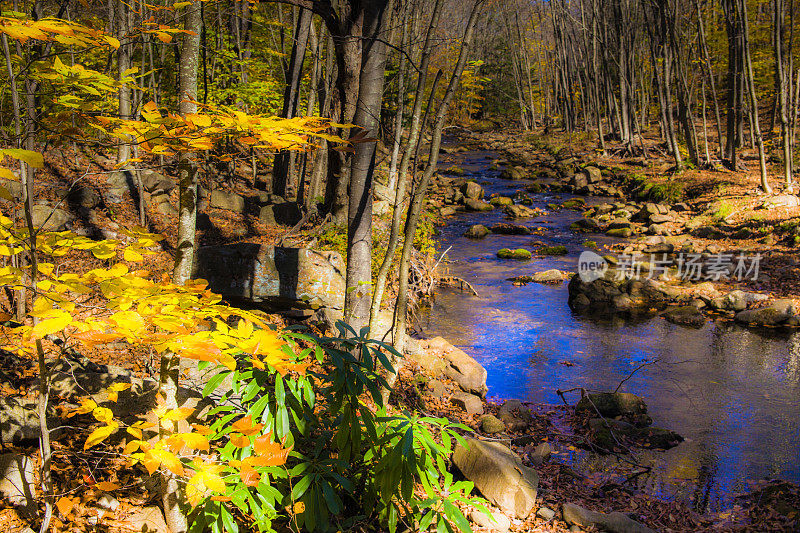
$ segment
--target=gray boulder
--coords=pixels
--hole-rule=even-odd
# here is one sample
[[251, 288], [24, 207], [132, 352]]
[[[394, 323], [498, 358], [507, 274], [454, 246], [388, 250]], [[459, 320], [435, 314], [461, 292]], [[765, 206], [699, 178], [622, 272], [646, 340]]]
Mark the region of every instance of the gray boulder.
[[787, 321], [791, 317], [796, 313], [792, 302], [787, 300], [778, 300], [771, 305], [763, 308], [739, 311], [734, 318], [737, 323], [748, 324], [758, 326], [775, 326]]
[[487, 372], [484, 367], [463, 351], [457, 348], [441, 337], [420, 341], [422, 349], [418, 354], [410, 355], [422, 368], [435, 377], [440, 376], [446, 377], [457, 383], [462, 390], [484, 397], [488, 389], [486, 385]]
[[761, 208], [766, 209], [773, 209], [781, 207], [795, 207], [800, 206], [800, 198], [795, 195], [783, 194], [785, 195], [778, 195], [770, 197], [763, 201]]
[[35, 516], [37, 511], [36, 492], [34, 477], [34, 462], [26, 456], [11, 452], [0, 454], [0, 499], [5, 500], [13, 506], [21, 509], [23, 513], [31, 517]]
[[748, 304], [766, 300], [769, 296], [761, 294], [746, 292], [738, 289], [730, 292], [720, 297], [709, 300], [709, 304], [712, 308], [731, 311], [741, 311], [747, 308]]
[[492, 503], [508, 515], [524, 519], [535, 509], [538, 485], [538, 475], [534, 470], [525, 466], [517, 455], [506, 446], [498, 442], [489, 442], [468, 438], [466, 447], [459, 443], [453, 454], [453, 463], [466, 478], [474, 483], [476, 489]]
[[464, 202], [465, 207], [469, 211], [475, 211], [479, 212], [490, 211], [494, 209], [494, 206], [483, 201], [478, 199], [470, 198], [466, 198]]
[[219, 190], [215, 190], [211, 192], [210, 199], [210, 207], [242, 213], [245, 209], [245, 201], [244, 197], [236, 193]]
[[[22, 200], [23, 196], [23, 191], [21, 182], [16, 180], [11, 180], [4, 178], [0, 178], [0, 186], [6, 189], [15, 200]], [[8, 201], [6, 200], [0, 199], [0, 201]]]
[[476, 182], [472, 181], [467, 181], [462, 185], [461, 190], [465, 198], [478, 200], [484, 198], [484, 191], [482, 187]]
[[150, 169], [139, 170], [139, 178], [145, 191], [152, 193], [152, 192], [160, 190], [168, 193], [177, 187], [174, 180]]
[[607, 393], [593, 393], [585, 395], [576, 405], [576, 412], [589, 414], [591, 416], [600, 416], [608, 418], [622, 417], [638, 425], [648, 425], [650, 421], [646, 404], [642, 398], [631, 393], [615, 392]]
[[338, 253], [317, 251], [309, 249], [276, 247], [249, 243], [239, 243], [231, 245], [209, 246], [198, 249], [193, 277], [207, 279], [211, 290], [230, 300], [258, 305], [273, 310], [332, 308], [342, 310], [345, 296], [344, 262]]
[[530, 208], [523, 205], [506, 205], [503, 207], [503, 211], [509, 218], [522, 218], [538, 216], [542, 213], [539, 210]]
[[501, 420], [492, 414], [488, 414], [481, 417], [480, 421], [481, 425], [481, 430], [485, 433], [490, 434], [494, 434], [499, 433], [505, 430], [505, 425], [502, 420]]
[[602, 181], [602, 173], [600, 169], [594, 166], [586, 166], [582, 171], [586, 176], [589, 183], [596, 183]]
[[478, 396], [465, 392], [456, 392], [451, 398], [451, 402], [458, 407], [466, 412], [468, 416], [479, 415], [484, 413], [483, 401]]
[[62, 231], [66, 229], [74, 218], [71, 214], [61, 209], [52, 207], [46, 204], [35, 204], [32, 210], [32, 219], [34, 227], [41, 228], [45, 231]]
[[517, 180], [522, 180], [527, 177], [525, 172], [523, 168], [518, 166], [513, 167], [507, 167], [501, 172], [500, 177], [504, 179]]
[[613, 512], [607, 514], [591, 511], [572, 503], [565, 503], [562, 508], [562, 514], [565, 521], [570, 524], [585, 528], [593, 527], [613, 533], [656, 533], [655, 531], [644, 525], [619, 512]]
[[100, 205], [102, 201], [100, 194], [92, 188], [87, 186], [79, 186], [70, 190], [67, 197], [70, 203], [88, 209], [93, 209]]
[[673, 307], [664, 312], [662, 316], [668, 321], [676, 324], [694, 327], [701, 327], [705, 324], [706, 319], [696, 306], [692, 305], [686, 305], [688, 306]]

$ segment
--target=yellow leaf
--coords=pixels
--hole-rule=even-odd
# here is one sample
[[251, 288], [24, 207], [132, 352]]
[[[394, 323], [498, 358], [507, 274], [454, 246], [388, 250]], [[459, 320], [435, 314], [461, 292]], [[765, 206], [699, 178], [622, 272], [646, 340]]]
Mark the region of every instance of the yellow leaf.
[[15, 181], [19, 181], [19, 177], [14, 174], [11, 170], [3, 167], [0, 167], [0, 177], [10, 180]]
[[158, 467], [162, 465], [175, 475], [182, 476], [184, 472], [183, 466], [178, 457], [169, 451], [162, 448], [155, 448], [145, 452], [145, 460], [143, 461], [150, 474], [152, 475]]
[[[17, 248], [9, 246], [6, 244], [2, 244], [0, 247], [0, 255], [5, 256], [12, 256], [22, 251], [21, 248]], [[0, 197], [3, 197], [2, 192], [3, 188], [0, 186]]]
[[112, 421], [108, 425], [95, 429], [88, 437], [84, 446], [84, 451], [88, 450], [89, 448], [102, 442], [118, 429], [118, 423]]
[[120, 485], [116, 484], [116, 483], [104, 481], [105, 482], [99, 482], [95, 484], [95, 487], [105, 492], [108, 492], [116, 490], [120, 488]]
[[[6, 187], [0, 185], [0, 199], [1, 199], [13, 202], [16, 200], [11, 194]], [[0, 168], [0, 177], [9, 179], [13, 179], [13, 174], [5, 168]], [[8, 175], [5, 175], [7, 171]], [[8, 177], [9, 174], [12, 177]], [[9, 253], [4, 255], [10, 255]]]
[[210, 491], [221, 493], [225, 493], [225, 483], [223, 479], [219, 474], [220, 470], [224, 467], [221, 465], [202, 465], [195, 475], [189, 480], [186, 486], [186, 496], [192, 506], [196, 506], [206, 495]]
[[81, 406], [67, 414], [67, 417], [71, 417], [80, 414], [86, 414], [92, 412], [97, 406], [96, 402], [90, 398], [85, 398], [81, 400]]
[[209, 442], [205, 436], [195, 433], [177, 433], [169, 437], [168, 443], [173, 450], [179, 453], [184, 447], [189, 449], [205, 451], [208, 452], [210, 448]]
[[106, 389], [108, 394], [108, 400], [113, 402], [117, 402], [118, 398], [118, 393], [131, 388], [131, 383], [115, 383]]
[[[133, 427], [128, 427], [125, 431], [137, 439], [142, 439], [143, 437], [143, 433], [141, 429]], [[124, 452], [126, 455], [130, 453], [131, 452], [127, 451], [127, 445], [126, 447], [126, 451]]]
[[47, 335], [61, 331], [74, 320], [71, 314], [62, 310], [56, 310], [52, 313], [57, 316], [42, 321], [35, 325], [31, 330], [31, 337], [36, 339], [45, 337]]
[[184, 420], [194, 412], [194, 409], [186, 407], [184, 408], [178, 408], [167, 411], [164, 415], [160, 417], [161, 420], [170, 421], [175, 421]]
[[134, 262], [143, 261], [143, 255], [132, 249], [128, 248], [124, 250], [123, 256], [124, 260]]
[[41, 168], [44, 166], [43, 155], [37, 152], [21, 149], [11, 148], [6, 149], [0, 149], [0, 156], [7, 155], [13, 158], [24, 161], [27, 164], [35, 168]]
[[106, 242], [102, 242], [91, 249], [92, 254], [99, 259], [109, 259], [116, 256], [116, 247]]
[[110, 424], [113, 419], [113, 412], [109, 408], [101, 407], [96, 407], [92, 413], [96, 420], [106, 424]]
[[190, 123], [196, 126], [201, 128], [205, 128], [211, 126], [212, 120], [209, 115], [201, 114], [187, 113], [184, 118]]
[[120, 45], [120, 41], [117, 39], [108, 35], [104, 35], [103, 37], [105, 41], [115, 49], [119, 49]]

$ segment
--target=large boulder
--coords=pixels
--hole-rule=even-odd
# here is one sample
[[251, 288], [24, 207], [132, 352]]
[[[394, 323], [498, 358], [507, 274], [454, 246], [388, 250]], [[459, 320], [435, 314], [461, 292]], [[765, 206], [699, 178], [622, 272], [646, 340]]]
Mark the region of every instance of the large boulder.
[[45, 231], [61, 231], [67, 228], [74, 218], [71, 214], [61, 209], [50, 206], [46, 204], [37, 204], [33, 206], [31, 214], [34, 227], [41, 228]]
[[211, 192], [210, 199], [210, 207], [215, 208], [232, 211], [240, 213], [244, 212], [245, 208], [245, 201], [244, 197], [236, 193], [219, 190], [215, 190]]
[[484, 367], [463, 351], [457, 348], [441, 337], [425, 340], [420, 342], [422, 350], [417, 354], [411, 356], [424, 370], [435, 377], [442, 375], [456, 382], [462, 390], [484, 397], [488, 389], [486, 385], [487, 372]]
[[464, 205], [468, 211], [475, 211], [479, 212], [490, 211], [494, 209], [494, 206], [483, 201], [478, 199], [470, 198], [466, 198], [464, 201]]
[[239, 243], [231, 245], [209, 246], [198, 249], [193, 277], [206, 279], [209, 283], [209, 288], [231, 301], [249, 304], [276, 310], [329, 308], [343, 309], [345, 295], [344, 262], [338, 253], [299, 248], [276, 247], [249, 243]]
[[23, 512], [31, 517], [35, 516], [37, 511], [36, 494], [36, 488], [34, 480], [34, 462], [26, 456], [11, 452], [0, 454], [0, 500], [5, 500], [13, 506], [20, 508]]
[[152, 193], [159, 190], [169, 193], [171, 191], [176, 187], [176, 181], [150, 169], [139, 170], [139, 178], [145, 191]]
[[453, 463], [466, 478], [474, 483], [475, 487], [491, 502], [508, 515], [524, 519], [535, 509], [538, 485], [538, 475], [534, 470], [525, 466], [517, 455], [506, 446], [498, 442], [489, 442], [468, 438], [466, 447], [459, 443], [453, 454]]
[[769, 306], [762, 308], [739, 311], [735, 316], [735, 321], [739, 323], [760, 326], [775, 326], [783, 323], [796, 314], [795, 306], [791, 300], [777, 300]]
[[472, 181], [467, 181], [462, 185], [461, 190], [465, 198], [472, 199], [482, 199], [484, 196], [484, 191], [482, 187], [476, 182]]
[[485, 237], [490, 234], [490, 230], [483, 225], [479, 224], [475, 224], [470, 227], [464, 234], [464, 236], [473, 239], [480, 239]]

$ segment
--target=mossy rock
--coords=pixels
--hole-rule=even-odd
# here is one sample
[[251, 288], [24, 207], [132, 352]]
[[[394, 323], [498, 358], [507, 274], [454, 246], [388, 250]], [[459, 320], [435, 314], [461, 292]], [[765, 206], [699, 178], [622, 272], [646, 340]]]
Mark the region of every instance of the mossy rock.
[[486, 226], [479, 224], [475, 224], [470, 227], [464, 234], [465, 237], [473, 239], [480, 239], [485, 237], [490, 234], [490, 230]]
[[575, 198], [566, 201], [561, 204], [561, 207], [566, 209], [583, 210], [585, 207], [585, 201], [579, 198]]
[[498, 196], [496, 197], [492, 197], [488, 202], [492, 205], [498, 206], [513, 205], [513, 200], [508, 197]]
[[546, 246], [540, 247], [537, 251], [537, 255], [555, 256], [559, 256], [566, 255], [568, 252], [566, 247], [562, 245], [555, 245], [553, 246]]
[[606, 235], [613, 237], [624, 238], [630, 238], [633, 234], [633, 230], [630, 228], [617, 228], [606, 231]]
[[542, 184], [538, 183], [530, 183], [526, 188], [526, 190], [532, 193], [536, 194], [540, 193], [544, 190]]
[[503, 259], [526, 260], [530, 260], [532, 257], [532, 253], [528, 250], [521, 248], [514, 250], [506, 248], [497, 251], [497, 257]]
[[456, 165], [452, 165], [442, 171], [443, 173], [460, 176], [465, 174], [465, 173], [464, 169]]
[[548, 209], [552, 211], [557, 211], [561, 209], [561, 205], [552, 203], [548, 203], [547, 206]]
[[588, 240], [586, 240], [582, 243], [584, 247], [585, 247], [593, 249], [598, 249], [598, 245], [597, 245], [596, 241]]

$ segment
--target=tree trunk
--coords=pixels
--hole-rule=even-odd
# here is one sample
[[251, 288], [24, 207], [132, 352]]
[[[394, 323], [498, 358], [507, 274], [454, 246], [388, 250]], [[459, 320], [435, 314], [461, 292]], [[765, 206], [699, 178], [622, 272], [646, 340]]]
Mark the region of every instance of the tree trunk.
[[[173, 282], [182, 286], [189, 280], [192, 271], [196, 244], [196, 229], [198, 176], [197, 153], [180, 153], [179, 158], [179, 200], [178, 233], [175, 262], [173, 273]], [[182, 116], [197, 112], [197, 78], [199, 59], [201, 24], [200, 0], [196, 0], [185, 8], [184, 21], [184, 28], [194, 33], [183, 34], [179, 68], [179, 112]], [[182, 488], [175, 477], [169, 473], [164, 473], [162, 481], [162, 501], [167, 524], [173, 533], [184, 533], [187, 529], [187, 522], [183, 507], [184, 501]], [[160, 385], [168, 407], [177, 407], [177, 387], [179, 358], [172, 354], [167, 353], [162, 356]]]
[[[419, 184], [413, 195], [408, 210], [404, 234], [404, 241], [400, 263], [398, 293], [395, 309], [394, 326], [394, 347], [401, 355], [405, 349], [407, 315], [408, 311], [409, 268], [415, 233], [423, 207], [429, 182], [436, 169], [443, 127], [448, 107], [452, 100], [466, 64], [473, 38], [474, 29], [483, 0], [477, 0], [473, 5], [462, 41], [458, 59], [442, 101], [439, 106], [433, 130], [428, 162]], [[402, 361], [392, 361], [396, 371], [387, 377], [390, 390], [393, 386], [401, 366]]]
[[753, 129], [753, 133], [758, 148], [761, 186], [765, 193], [771, 193], [771, 188], [767, 180], [766, 158], [763, 139], [759, 124], [758, 107], [758, 101], [755, 89], [754, 78], [749, 42], [749, 27], [747, 11], [747, 6], [744, 0], [738, 0], [738, 7], [742, 23], [743, 47], [746, 69], [746, 75], [750, 98]]
[[372, 185], [383, 87], [386, 56], [385, 25], [385, 14], [388, 0], [376, 0], [363, 7], [364, 34], [361, 69], [356, 110], [353, 121], [356, 126], [361, 128], [366, 139], [357, 143], [351, 164], [349, 188], [346, 285], [347, 289], [345, 299], [344, 320], [357, 330], [368, 324], [371, 297], [372, 213]]
[[[370, 329], [374, 328], [385, 290], [388, 276], [399, 239], [399, 234], [404, 202], [409, 180], [408, 171], [412, 156], [418, 149], [420, 137], [420, 133], [423, 123], [421, 115], [425, 89], [429, 72], [429, 67], [434, 36], [440, 17], [442, 5], [442, 0], [435, 0], [430, 21], [422, 49], [419, 71], [412, 112], [412, 123], [410, 127], [409, 136], [400, 166], [395, 194], [390, 235], [385, 256], [377, 274], [370, 312]], [[435, 93], [436, 82], [431, 93]]]
[[[286, 85], [284, 96], [282, 114], [282, 118], [294, 118], [297, 112], [303, 71], [303, 64], [308, 44], [312, 19], [312, 11], [300, 8], [300, 13], [294, 35], [292, 50], [288, 67], [285, 73]], [[273, 170], [273, 180], [272, 191], [279, 196], [285, 197], [296, 188], [297, 176], [295, 167], [296, 151], [283, 151], [276, 155]]]

